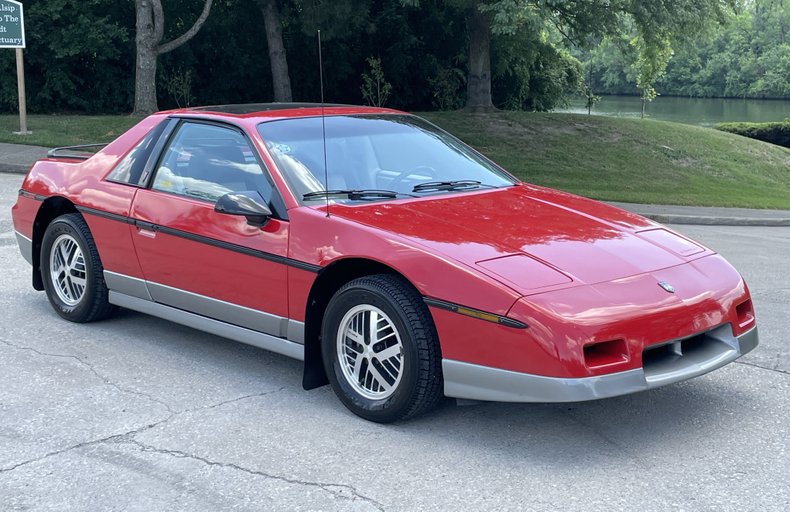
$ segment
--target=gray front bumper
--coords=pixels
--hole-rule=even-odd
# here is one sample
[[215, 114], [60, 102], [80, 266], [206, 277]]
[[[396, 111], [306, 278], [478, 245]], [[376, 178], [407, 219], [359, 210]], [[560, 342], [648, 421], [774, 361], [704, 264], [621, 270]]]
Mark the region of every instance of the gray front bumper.
[[505, 402], [577, 402], [623, 395], [654, 388], [699, 376], [728, 364], [752, 350], [758, 345], [758, 333], [756, 327], [735, 338], [728, 323], [701, 335], [701, 342], [687, 353], [652, 363], [646, 367], [621, 372], [586, 378], [556, 378], [516, 372], [458, 361], [443, 359], [444, 394], [449, 397], [475, 400]]

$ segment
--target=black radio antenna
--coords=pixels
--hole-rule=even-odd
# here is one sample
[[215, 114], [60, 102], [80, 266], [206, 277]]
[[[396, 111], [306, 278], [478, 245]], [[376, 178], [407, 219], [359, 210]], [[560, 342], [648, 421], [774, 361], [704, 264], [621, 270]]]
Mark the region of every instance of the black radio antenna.
[[[320, 102], [322, 129], [323, 151], [325, 182], [325, 192], [329, 192], [328, 175], [327, 146], [326, 139], [324, 92], [323, 65], [322, 56], [321, 33], [320, 28], [317, 32], [319, 65], [320, 89]], [[326, 205], [326, 218], [330, 217], [330, 203], [329, 194], [325, 193]]]

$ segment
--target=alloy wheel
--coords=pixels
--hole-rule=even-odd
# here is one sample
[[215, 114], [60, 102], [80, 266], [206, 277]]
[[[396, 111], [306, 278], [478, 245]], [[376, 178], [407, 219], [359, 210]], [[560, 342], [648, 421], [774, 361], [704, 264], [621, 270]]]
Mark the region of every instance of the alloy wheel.
[[59, 299], [68, 306], [76, 306], [84, 296], [87, 283], [86, 265], [83, 253], [77, 241], [70, 234], [61, 234], [55, 241], [50, 252], [50, 272], [52, 285]]
[[369, 399], [376, 400], [386, 399], [394, 393], [403, 376], [403, 346], [398, 330], [388, 315], [378, 308], [369, 304], [361, 304], [350, 309], [341, 320], [337, 333], [336, 344], [338, 356], [343, 375], [356, 392]]

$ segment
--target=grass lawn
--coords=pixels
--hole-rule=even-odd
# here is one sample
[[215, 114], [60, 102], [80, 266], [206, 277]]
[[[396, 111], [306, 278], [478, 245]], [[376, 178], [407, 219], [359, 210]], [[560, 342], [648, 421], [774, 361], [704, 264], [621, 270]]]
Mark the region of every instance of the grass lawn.
[[[525, 181], [560, 189], [598, 199], [642, 203], [790, 209], [790, 149], [710, 129], [660, 121], [563, 114], [500, 112], [489, 114], [472, 114], [461, 112], [428, 112], [421, 115], [448, 130], [479, 150]], [[34, 134], [25, 138], [9, 133], [19, 128], [16, 116], [0, 116], [0, 141], [40, 145], [48, 147], [110, 141], [140, 119], [127, 116], [30, 116], [29, 125]]]
[[790, 149], [706, 128], [660, 121], [566, 114], [503, 112], [492, 114], [465, 114], [457, 112], [430, 112], [421, 115], [461, 138], [525, 181], [598, 199], [641, 203], [790, 209]]
[[101, 115], [97, 116], [75, 115], [28, 115], [28, 129], [34, 134], [24, 136], [12, 134], [19, 129], [19, 119], [17, 115], [0, 115], [0, 142], [34, 145], [52, 147], [107, 142], [111, 141], [140, 121], [141, 117]]

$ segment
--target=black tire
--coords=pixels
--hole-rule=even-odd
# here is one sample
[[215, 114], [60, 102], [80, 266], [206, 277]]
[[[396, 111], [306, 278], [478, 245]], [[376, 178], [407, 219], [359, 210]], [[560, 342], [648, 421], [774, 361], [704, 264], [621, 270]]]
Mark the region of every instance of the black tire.
[[[399, 276], [380, 274], [355, 279], [339, 289], [329, 302], [324, 317], [321, 340], [323, 361], [331, 386], [344, 405], [358, 416], [378, 423], [388, 423], [407, 419], [428, 411], [436, 407], [443, 397], [443, 381], [441, 371], [441, 356], [438, 336], [429, 312], [421, 297], [409, 283]], [[344, 374], [338, 351], [338, 337], [343, 319], [354, 307], [371, 305], [387, 315], [401, 341], [400, 379], [393, 387], [390, 395], [381, 399], [373, 399], [365, 396], [355, 389]], [[375, 364], [373, 358], [364, 364]], [[370, 342], [370, 349], [374, 350], [375, 344]]]
[[[58, 217], [49, 224], [43, 236], [40, 263], [41, 275], [46, 293], [50, 303], [58, 315], [71, 322], [84, 323], [104, 319], [111, 315], [117, 308], [108, 302], [108, 290], [103, 277], [103, 268], [89, 228], [80, 214], [72, 213]], [[51, 255], [55, 242], [64, 235], [71, 238], [77, 245], [82, 253], [84, 264], [84, 290], [75, 304], [69, 304], [60, 297], [51, 273]]]

